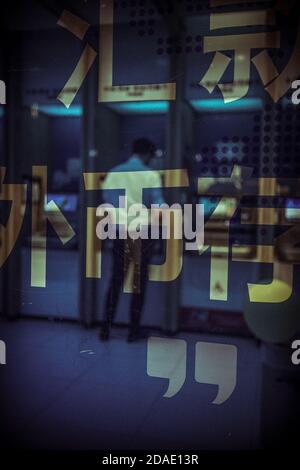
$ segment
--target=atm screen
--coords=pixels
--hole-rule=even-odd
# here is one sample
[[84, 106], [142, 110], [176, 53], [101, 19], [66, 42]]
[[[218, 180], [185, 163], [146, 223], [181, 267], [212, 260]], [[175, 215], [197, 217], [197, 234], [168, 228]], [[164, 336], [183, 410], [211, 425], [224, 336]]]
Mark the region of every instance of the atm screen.
[[55, 208], [48, 204], [52, 201], [53, 201], [55, 202], [59, 209], [66, 212], [76, 212], [78, 204], [78, 196], [75, 194], [47, 194], [49, 195], [45, 196], [44, 203], [44, 208], [45, 212], [51, 212], [55, 211]]
[[300, 199], [288, 199], [286, 202], [285, 213], [285, 217], [287, 221], [296, 221], [300, 222]]
[[207, 197], [201, 197], [197, 203], [204, 205], [204, 214], [206, 217], [210, 217], [217, 220], [225, 220], [229, 218], [232, 213], [232, 209], [237, 207], [237, 200], [234, 198], [224, 198], [222, 201], [219, 199], [215, 201], [211, 198]]

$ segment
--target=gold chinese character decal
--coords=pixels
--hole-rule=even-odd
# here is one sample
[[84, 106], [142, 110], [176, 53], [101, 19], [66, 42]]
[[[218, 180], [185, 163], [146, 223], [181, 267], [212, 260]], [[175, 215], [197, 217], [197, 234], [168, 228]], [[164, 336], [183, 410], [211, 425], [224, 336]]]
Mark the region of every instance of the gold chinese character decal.
[[[124, 85], [113, 85], [113, 65], [114, 11], [114, 4], [113, 0], [99, 0], [99, 9], [100, 13], [99, 22], [100, 27], [99, 34], [99, 68], [98, 91], [98, 102], [105, 102], [136, 101], [176, 100], [176, 83]], [[58, 100], [62, 102], [69, 109], [94, 62], [97, 56], [97, 52], [87, 43], [77, 64], [77, 65], [58, 96]], [[83, 40], [90, 26], [90, 24], [65, 9], [58, 21], [58, 25], [64, 28], [81, 40]]]
[[27, 187], [26, 184], [8, 184], [4, 183], [6, 168], [4, 167], [0, 167], [0, 201], [11, 201], [11, 208], [7, 223], [4, 225], [0, 224], [0, 268], [1, 268], [11, 253], [19, 236], [25, 214], [21, 212], [22, 197], [25, 197], [25, 204], [26, 202], [26, 191]]
[[[279, 73], [267, 50], [280, 48], [281, 36], [279, 31], [273, 31], [252, 33], [208, 36], [204, 36], [204, 53], [215, 53], [209, 68], [199, 83], [211, 94], [217, 86], [221, 91], [225, 103], [233, 102], [246, 96], [249, 90], [251, 61], [255, 66], [265, 88], [272, 98], [276, 102], [289, 90], [293, 82], [300, 74], [299, 56], [300, 52], [300, 22], [294, 49], [289, 61], [283, 71]], [[276, 22], [276, 12], [287, 14], [294, 2], [278, 0], [274, 8], [238, 12], [210, 13], [210, 30], [214, 31], [219, 29], [248, 27], [253, 26], [265, 26], [274, 27]], [[233, 61], [233, 82], [229, 84], [220, 83], [221, 78], [231, 63]], [[210, 0], [211, 7], [216, 7], [233, 4], [242, 4], [244, 1]], [[259, 53], [251, 59], [251, 53], [252, 49], [263, 49]], [[223, 51], [234, 51], [234, 58], [230, 59]]]

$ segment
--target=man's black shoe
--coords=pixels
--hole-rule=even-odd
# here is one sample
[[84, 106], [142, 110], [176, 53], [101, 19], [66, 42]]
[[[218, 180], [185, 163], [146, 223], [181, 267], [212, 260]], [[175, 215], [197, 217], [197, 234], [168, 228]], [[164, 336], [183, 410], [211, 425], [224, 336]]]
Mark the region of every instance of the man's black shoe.
[[110, 337], [110, 333], [109, 328], [105, 327], [103, 327], [100, 331], [100, 335], [99, 335], [101, 340], [104, 341], [108, 341]]

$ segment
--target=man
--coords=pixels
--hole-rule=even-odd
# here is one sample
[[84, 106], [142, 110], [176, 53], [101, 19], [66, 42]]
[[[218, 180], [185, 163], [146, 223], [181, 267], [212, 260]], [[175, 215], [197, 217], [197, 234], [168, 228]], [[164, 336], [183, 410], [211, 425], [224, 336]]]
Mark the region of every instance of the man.
[[[140, 330], [140, 321], [145, 295], [148, 273], [148, 267], [154, 242], [150, 239], [142, 239], [132, 240], [129, 235], [125, 240], [119, 237], [119, 231], [117, 231], [117, 239], [113, 241], [113, 264], [112, 275], [106, 299], [104, 320], [100, 335], [101, 339], [105, 341], [110, 338], [110, 329], [116, 312], [120, 292], [131, 261], [134, 265], [134, 282], [130, 308], [130, 325], [128, 337], [129, 343], [142, 337]], [[159, 173], [153, 170], [148, 166], [155, 153], [155, 146], [151, 141], [145, 138], [140, 138], [133, 143], [132, 156], [124, 163], [113, 168], [102, 185], [104, 202], [118, 207], [120, 193], [110, 189], [110, 181], [114, 172], [119, 172], [120, 183], [118, 187], [122, 188], [126, 187], [127, 207], [143, 202], [149, 209], [152, 204], [164, 204], [161, 187], [161, 181]], [[143, 201], [139, 200], [140, 194], [135, 181], [150, 189], [144, 190]], [[116, 186], [116, 175], [114, 175], [114, 185]]]

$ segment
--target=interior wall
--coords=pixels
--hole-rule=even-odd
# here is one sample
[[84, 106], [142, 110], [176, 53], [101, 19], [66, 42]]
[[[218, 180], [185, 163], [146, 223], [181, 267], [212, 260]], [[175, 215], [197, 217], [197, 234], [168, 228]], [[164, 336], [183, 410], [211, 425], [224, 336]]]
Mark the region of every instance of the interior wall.
[[120, 140], [120, 116], [105, 105], [98, 105], [95, 110], [96, 114], [95, 119], [95, 148], [97, 153], [95, 157], [95, 167], [100, 171], [107, 171], [119, 162], [119, 158]]
[[73, 158], [80, 159], [82, 140], [82, 121], [81, 117], [56, 117], [50, 118], [51, 138], [52, 142], [51, 149], [51, 169], [66, 171], [66, 163], [68, 159]]
[[19, 137], [21, 141], [22, 153], [22, 158], [19, 159], [22, 175], [30, 175], [32, 170], [32, 165], [48, 165], [51, 160], [50, 157], [50, 133], [51, 127], [49, 118], [41, 113], [39, 113], [38, 118], [33, 118], [29, 109], [23, 109], [20, 121], [19, 122]]

